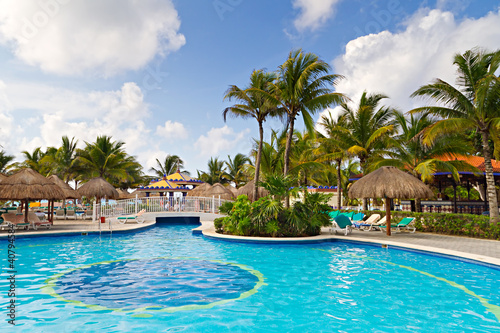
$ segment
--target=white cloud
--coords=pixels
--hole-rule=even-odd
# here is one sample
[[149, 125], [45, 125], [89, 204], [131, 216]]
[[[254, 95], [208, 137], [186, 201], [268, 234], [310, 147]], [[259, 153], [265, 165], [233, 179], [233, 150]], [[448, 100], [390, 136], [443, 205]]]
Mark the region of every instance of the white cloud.
[[194, 146], [199, 152], [199, 156], [216, 156], [223, 151], [227, 153], [231, 150], [238, 146], [239, 153], [240, 152], [245, 150], [241, 149], [244, 145], [248, 150], [251, 145], [249, 134], [251, 130], [247, 129], [237, 133], [231, 128], [226, 125], [224, 127], [218, 128], [212, 128], [206, 135], [201, 135], [195, 143]]
[[32, 151], [35, 147], [60, 146], [62, 136], [74, 137], [79, 140], [80, 147], [84, 146], [84, 141], [91, 142], [95, 140], [97, 136], [104, 135], [112, 136], [114, 140], [125, 141], [128, 154], [136, 155], [144, 162], [147, 158], [143, 152], [144, 148], [153, 146], [156, 138], [152, 137], [149, 130], [144, 121], [148, 118], [150, 113], [148, 105], [144, 102], [142, 90], [133, 82], [125, 82], [120, 89], [115, 91], [99, 91], [81, 92], [62, 88], [19, 82], [12, 83], [0, 81], [0, 134], [4, 139], [2, 144], [9, 154], [19, 155], [22, 150]]
[[321, 26], [326, 23], [327, 20], [334, 16], [335, 12], [335, 7], [341, 0], [293, 0], [293, 7], [296, 9], [300, 9], [300, 13], [298, 17], [294, 20], [294, 25], [298, 31], [303, 31], [309, 29], [314, 31]]
[[56, 0], [34, 1], [0, 0], [0, 42], [9, 46], [18, 58], [31, 65], [39, 66], [43, 71], [65, 75], [80, 75], [88, 72], [105, 76], [109, 76], [125, 70], [141, 68], [157, 55], [162, 55], [177, 50], [185, 44], [185, 37], [179, 33], [180, 19], [171, 0], [150, 0], [144, 1], [124, 0], [91, 1], [79, 0]]
[[172, 122], [171, 120], [167, 120], [163, 126], [158, 126], [157, 125], [156, 134], [164, 138], [169, 139], [185, 139], [189, 136], [183, 124], [179, 122]]
[[344, 75], [348, 78], [338, 85], [337, 91], [347, 94], [354, 102], [358, 101], [363, 91], [383, 93], [391, 97], [389, 103], [406, 111], [421, 104], [422, 100], [412, 99], [408, 96], [420, 86], [429, 83], [434, 78], [438, 77], [450, 83], [455, 84], [455, 68], [452, 63], [454, 54], [459, 53], [478, 46], [491, 50], [496, 50], [500, 44], [500, 29], [492, 29], [500, 26], [500, 12], [492, 12], [479, 19], [465, 19], [459, 22], [455, 19], [452, 13], [439, 10], [430, 10], [426, 9], [418, 12], [405, 23], [406, 29], [398, 33], [392, 33], [387, 31], [360, 37], [347, 43], [345, 53], [333, 61], [334, 72]]

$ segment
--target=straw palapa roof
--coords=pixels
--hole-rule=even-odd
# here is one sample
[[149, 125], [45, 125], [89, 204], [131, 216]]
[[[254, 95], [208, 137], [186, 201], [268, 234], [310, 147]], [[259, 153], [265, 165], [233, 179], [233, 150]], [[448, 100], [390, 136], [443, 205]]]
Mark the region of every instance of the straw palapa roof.
[[187, 196], [203, 196], [205, 192], [207, 192], [212, 187], [211, 185], [207, 183], [203, 183], [203, 184], [191, 190], [187, 193]]
[[407, 173], [400, 170], [395, 167], [386, 166], [380, 168], [356, 181], [350, 188], [348, 193], [350, 198], [380, 198], [403, 199], [430, 198], [434, 196], [433, 192], [430, 188], [417, 178]]
[[97, 177], [92, 179], [83, 185], [78, 189], [78, 193], [82, 196], [89, 198], [94, 197], [99, 198], [117, 199], [119, 198], [119, 194], [114, 187], [103, 178], [101, 177]]
[[[249, 199], [251, 199], [252, 201], [254, 190], [255, 184], [255, 180], [253, 179], [245, 185], [238, 189], [237, 192], [237, 196], [242, 195], [247, 195]], [[257, 199], [265, 196], [270, 195], [268, 191], [262, 187], [258, 187], [257, 195]]]
[[119, 194], [119, 199], [126, 199], [135, 198], [135, 195], [133, 195], [127, 191], [119, 188], [116, 189]]
[[72, 188], [66, 183], [62, 180], [56, 175], [52, 175], [48, 177], [46, 177], [50, 180], [55, 184], [59, 186], [63, 191], [64, 195], [64, 199], [74, 199], [81, 198], [77, 191]]
[[31, 169], [27, 168], [21, 170], [13, 175], [2, 180], [0, 184], [0, 198], [11, 200], [20, 200], [63, 199], [65, 195], [61, 188], [50, 180]]
[[207, 196], [209, 197], [213, 196], [218, 197], [220, 196], [221, 199], [231, 200], [234, 196], [232, 192], [221, 184], [220, 183], [216, 183], [208, 190], [203, 193], [203, 196]]

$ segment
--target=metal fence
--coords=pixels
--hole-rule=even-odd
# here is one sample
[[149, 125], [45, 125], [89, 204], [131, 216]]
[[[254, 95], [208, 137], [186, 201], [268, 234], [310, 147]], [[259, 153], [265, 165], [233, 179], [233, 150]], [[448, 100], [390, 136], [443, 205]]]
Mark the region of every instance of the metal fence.
[[151, 197], [147, 198], [142, 198], [128, 199], [113, 201], [109, 203], [101, 205], [97, 204], [97, 215], [104, 217], [112, 217], [130, 215], [145, 209], [147, 213], [152, 212], [194, 212], [219, 213], [219, 207], [223, 203], [230, 200], [225, 200], [218, 197], [213, 197], [209, 198], [205, 197]]

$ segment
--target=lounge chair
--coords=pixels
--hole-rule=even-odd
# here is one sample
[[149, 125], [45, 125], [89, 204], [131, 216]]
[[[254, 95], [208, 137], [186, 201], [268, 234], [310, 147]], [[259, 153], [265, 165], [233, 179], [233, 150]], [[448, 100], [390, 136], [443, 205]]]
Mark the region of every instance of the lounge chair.
[[3, 213], [2, 216], [4, 220], [4, 224], [5, 223], [10, 227], [14, 226], [13, 227], [17, 229], [22, 228], [29, 231], [29, 227], [30, 223], [24, 221], [24, 214], [10, 213]]
[[329, 211], [329, 215], [331, 219], [333, 219], [337, 217], [340, 213], [340, 211], [338, 210], [330, 212]]
[[[416, 230], [414, 223], [415, 218], [413, 217], [406, 217], [401, 220], [398, 224], [394, 225], [391, 224], [391, 228], [396, 228], [396, 231], [399, 232], [403, 230], [407, 230], [413, 234]], [[383, 232], [386, 227], [386, 225], [383, 225], [379, 226], [382, 232]]]
[[58, 219], [66, 219], [66, 218], [65, 214], [64, 209], [58, 209], [54, 211], [54, 218], [56, 219], [60, 218]]
[[332, 225], [330, 231], [332, 234], [334, 230], [336, 234], [337, 232], [338, 231], [342, 231], [347, 235], [352, 232], [352, 223], [350, 219], [347, 216], [343, 215], [339, 215], [332, 221]]
[[351, 212], [345, 213], [341, 213], [341, 214], [346, 216], [347, 217], [351, 220], [352, 220], [355, 214], [355, 212], [353, 211]]
[[40, 220], [40, 218], [35, 213], [31, 212], [29, 212], [28, 215], [28, 221], [33, 224], [33, 229], [37, 230], [39, 226], [44, 226], [48, 229], [50, 229], [52, 225], [52, 222], [44, 220]]
[[[361, 230], [366, 230], [371, 231], [374, 226], [376, 227], [380, 219], [380, 215], [378, 214], [372, 214], [371, 216], [367, 218], [368, 219], [364, 221], [354, 222], [355, 227], [356, 227]], [[385, 224], [385, 220], [384, 218], [384, 222]]]
[[138, 223], [143, 223], [144, 221], [145, 220], [143, 214], [147, 211], [144, 209], [140, 211], [137, 214], [124, 216], [117, 217], [119, 223], [123, 224], [127, 222], [128, 221], [134, 221]]
[[66, 212], [66, 219], [71, 218], [76, 220], [76, 214], [75, 210], [69, 209], [67, 209]]

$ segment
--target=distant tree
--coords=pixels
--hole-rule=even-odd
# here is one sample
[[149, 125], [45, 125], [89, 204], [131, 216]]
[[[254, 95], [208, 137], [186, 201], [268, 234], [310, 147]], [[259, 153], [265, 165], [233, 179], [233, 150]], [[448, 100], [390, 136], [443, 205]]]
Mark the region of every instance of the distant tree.
[[7, 171], [11, 165], [11, 163], [14, 159], [15, 157], [11, 155], [9, 155], [3, 150], [1, 150], [0, 153], [0, 173], [7, 173]]
[[[171, 155], [167, 154], [163, 163], [158, 159], [156, 159], [157, 164], [156, 167], [152, 167], [149, 171], [155, 173], [155, 175], [161, 178], [165, 175], [167, 176], [174, 173], [184, 167], [184, 162], [179, 156], [175, 155]], [[182, 171], [185, 173], [187, 171]]]
[[226, 172], [224, 165], [225, 165], [224, 161], [220, 161], [217, 157], [215, 158], [212, 157], [208, 163], [208, 172], [198, 170], [198, 178], [207, 183], [212, 184], [219, 183], [224, 184], [229, 182], [229, 178]]
[[245, 167], [250, 161], [248, 157], [243, 154], [239, 153], [232, 158], [228, 154], [228, 160], [225, 162], [226, 166], [226, 174], [229, 181], [234, 183], [237, 189], [243, 185], [247, 182], [247, 176], [245, 173]]

